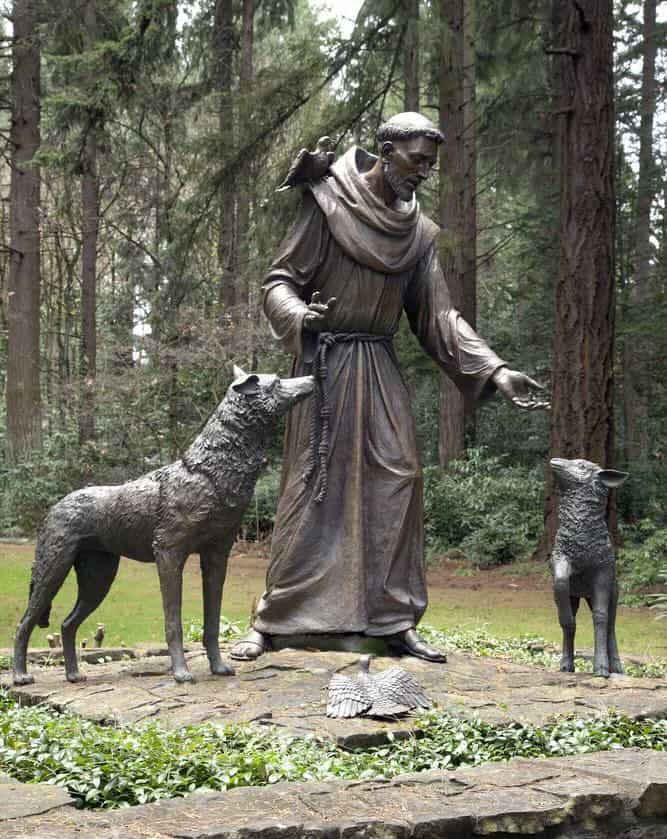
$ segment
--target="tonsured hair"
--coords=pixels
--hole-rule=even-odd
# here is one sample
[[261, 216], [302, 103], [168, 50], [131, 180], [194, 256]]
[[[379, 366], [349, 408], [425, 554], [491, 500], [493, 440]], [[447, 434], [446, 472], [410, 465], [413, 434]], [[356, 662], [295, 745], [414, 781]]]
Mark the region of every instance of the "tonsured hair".
[[429, 119], [417, 113], [407, 112], [395, 116], [381, 125], [376, 132], [376, 139], [379, 145], [387, 141], [403, 141], [423, 136], [433, 140], [440, 145], [444, 140], [444, 135]]

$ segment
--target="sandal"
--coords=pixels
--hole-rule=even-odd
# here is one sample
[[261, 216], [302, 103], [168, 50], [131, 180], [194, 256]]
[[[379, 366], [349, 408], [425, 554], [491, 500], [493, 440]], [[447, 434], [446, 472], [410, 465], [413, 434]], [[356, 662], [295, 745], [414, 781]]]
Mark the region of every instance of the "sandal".
[[232, 659], [243, 661], [251, 661], [256, 659], [270, 648], [270, 643], [269, 636], [265, 635], [257, 630], [251, 629], [243, 639], [235, 643], [231, 649], [229, 654]]

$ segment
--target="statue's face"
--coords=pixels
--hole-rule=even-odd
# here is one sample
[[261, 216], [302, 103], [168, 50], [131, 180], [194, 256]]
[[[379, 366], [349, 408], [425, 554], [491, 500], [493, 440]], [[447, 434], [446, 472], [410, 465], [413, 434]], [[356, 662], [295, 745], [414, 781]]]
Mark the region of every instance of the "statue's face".
[[394, 141], [383, 146], [382, 154], [384, 163], [383, 171], [385, 179], [397, 197], [403, 201], [411, 201], [414, 193], [418, 186], [429, 177], [432, 169], [437, 162], [438, 146], [435, 140], [425, 136], [419, 136], [406, 140]]

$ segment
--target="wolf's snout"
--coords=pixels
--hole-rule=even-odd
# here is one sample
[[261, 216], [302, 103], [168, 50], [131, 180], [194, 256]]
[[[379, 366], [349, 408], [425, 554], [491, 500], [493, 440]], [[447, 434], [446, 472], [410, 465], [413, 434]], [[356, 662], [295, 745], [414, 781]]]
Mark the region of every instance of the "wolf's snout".
[[313, 393], [315, 386], [315, 378], [311, 375], [291, 378], [281, 380], [281, 389], [292, 405], [295, 404]]

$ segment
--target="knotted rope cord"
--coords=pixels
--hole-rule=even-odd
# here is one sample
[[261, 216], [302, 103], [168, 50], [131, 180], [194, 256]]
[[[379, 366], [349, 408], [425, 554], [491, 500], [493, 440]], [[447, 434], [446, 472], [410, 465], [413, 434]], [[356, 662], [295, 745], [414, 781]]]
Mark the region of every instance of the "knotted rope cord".
[[348, 343], [353, 341], [372, 342], [391, 341], [391, 336], [366, 333], [336, 333], [326, 332], [319, 334], [317, 350], [313, 362], [313, 372], [316, 382], [316, 404], [312, 410], [309, 434], [309, 452], [308, 461], [303, 476], [304, 483], [308, 483], [318, 466], [317, 481], [315, 487], [315, 503], [321, 503], [326, 495], [328, 486], [328, 459], [330, 436], [330, 427], [329, 418], [331, 413], [326, 382], [328, 377], [327, 355], [330, 348], [339, 343]]

